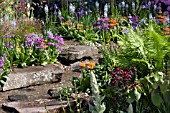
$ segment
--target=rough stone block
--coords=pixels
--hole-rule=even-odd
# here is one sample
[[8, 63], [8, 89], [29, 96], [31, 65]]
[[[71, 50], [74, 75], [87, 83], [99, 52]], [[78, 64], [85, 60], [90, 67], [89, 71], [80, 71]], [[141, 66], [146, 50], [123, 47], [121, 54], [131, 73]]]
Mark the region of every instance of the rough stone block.
[[57, 82], [61, 80], [61, 76], [64, 71], [63, 68], [64, 67], [60, 64], [49, 64], [51, 65], [41, 66], [31, 66], [23, 69], [15, 68], [13, 72], [10, 74], [9, 74], [6, 82], [3, 87], [3, 91], [25, 87], [29, 87], [28, 86], [41, 84], [53, 82]]
[[60, 59], [68, 61], [74, 61], [79, 60], [83, 58], [87, 58], [88, 57], [93, 58], [94, 55], [95, 57], [98, 53], [98, 49], [94, 46], [87, 46], [81, 45], [77, 45], [75, 46], [71, 46], [68, 48], [63, 50], [59, 56]]

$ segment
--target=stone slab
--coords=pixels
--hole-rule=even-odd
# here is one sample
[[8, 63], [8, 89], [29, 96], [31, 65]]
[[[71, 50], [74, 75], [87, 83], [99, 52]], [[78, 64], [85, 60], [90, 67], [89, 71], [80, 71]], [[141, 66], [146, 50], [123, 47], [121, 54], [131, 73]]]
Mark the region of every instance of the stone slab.
[[[2, 104], [2, 108], [5, 110], [7, 110], [11, 112], [24, 113], [47, 113], [47, 110], [50, 113], [60, 113], [58, 112], [62, 110], [62, 107], [66, 108], [68, 106], [68, 102], [66, 101], [62, 101], [62, 102], [54, 100], [48, 99], [40, 99], [38, 100], [27, 102], [24, 101], [12, 102]], [[70, 100], [70, 105], [74, 105], [75, 103], [75, 101], [74, 100]]]
[[7, 80], [2, 89], [5, 91], [19, 88], [26, 87], [34, 85], [43, 84], [45, 83], [58, 82], [61, 80], [62, 73], [64, 72], [63, 67], [61, 64], [49, 64], [51, 65], [41, 66], [31, 66], [23, 69], [17, 68], [16, 67], [10, 75], [9, 73]]
[[73, 45], [71, 46], [70, 47], [63, 50], [59, 56], [59, 58], [64, 59], [62, 60], [72, 61], [79, 60], [86, 57], [91, 57], [92, 59], [92, 57], [97, 55], [98, 54], [98, 50], [97, 47], [93, 46], [76, 45], [76, 46]]

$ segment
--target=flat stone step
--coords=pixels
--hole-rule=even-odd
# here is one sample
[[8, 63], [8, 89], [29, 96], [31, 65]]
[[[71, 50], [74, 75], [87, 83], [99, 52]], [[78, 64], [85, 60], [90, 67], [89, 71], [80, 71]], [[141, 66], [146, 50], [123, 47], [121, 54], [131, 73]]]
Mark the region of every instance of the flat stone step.
[[65, 60], [67, 62], [72, 61], [76, 61], [84, 58], [89, 57], [93, 58], [94, 56], [98, 55], [98, 51], [97, 47], [93, 46], [76, 45], [70, 45], [70, 47], [66, 48], [60, 53], [59, 57], [61, 60]]
[[42, 84], [49, 83], [57, 82], [61, 81], [62, 74], [64, 73], [64, 70], [62, 65], [60, 64], [48, 64], [50, 65], [42, 66], [31, 66], [23, 69], [19, 68], [15, 68], [11, 74], [9, 74], [7, 79], [2, 89], [4, 91], [20, 88], [27, 87], [29, 86]]
[[71, 106], [75, 104], [75, 101], [73, 100], [68, 101], [70, 102], [65, 101], [59, 102], [61, 101], [57, 101], [53, 99], [54, 100], [48, 99], [41, 99], [37, 100], [29, 102], [22, 101], [12, 102], [2, 104], [2, 108], [7, 111], [9, 111], [15, 113], [47, 113], [47, 110], [50, 113], [60, 113], [64, 107], [65, 109], [70, 103], [70, 107]]

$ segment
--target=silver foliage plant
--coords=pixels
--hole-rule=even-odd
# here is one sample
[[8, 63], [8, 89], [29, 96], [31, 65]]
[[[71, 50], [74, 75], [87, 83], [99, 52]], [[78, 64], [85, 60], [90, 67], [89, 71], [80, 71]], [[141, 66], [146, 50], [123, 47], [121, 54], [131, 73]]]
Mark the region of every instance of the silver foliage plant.
[[89, 105], [89, 111], [92, 113], [103, 113], [104, 112], [106, 108], [104, 103], [102, 103], [102, 101], [104, 98], [104, 96], [102, 96], [98, 93], [100, 93], [98, 86], [97, 81], [93, 72], [91, 72], [91, 78], [90, 79], [91, 83], [92, 97], [94, 105]]

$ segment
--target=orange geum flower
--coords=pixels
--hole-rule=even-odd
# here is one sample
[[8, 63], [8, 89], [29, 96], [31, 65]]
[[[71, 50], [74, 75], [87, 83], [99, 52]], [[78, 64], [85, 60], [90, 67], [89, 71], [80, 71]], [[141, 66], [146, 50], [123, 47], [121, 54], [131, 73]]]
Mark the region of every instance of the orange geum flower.
[[43, 41], [41, 42], [39, 43], [41, 44], [45, 44], [45, 42]]
[[79, 24], [78, 22], [77, 27], [83, 27], [83, 24]]
[[83, 30], [79, 30], [80, 34], [81, 33], [85, 32]]
[[83, 62], [79, 62], [81, 63], [79, 64], [81, 67], [85, 67], [87, 65]]
[[94, 68], [95, 64], [94, 62], [90, 61], [88, 64], [87, 68], [91, 69]]
[[164, 35], [169, 35], [170, 33], [170, 28], [168, 27], [166, 27], [163, 29]]

